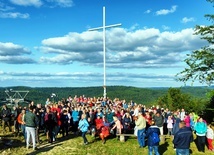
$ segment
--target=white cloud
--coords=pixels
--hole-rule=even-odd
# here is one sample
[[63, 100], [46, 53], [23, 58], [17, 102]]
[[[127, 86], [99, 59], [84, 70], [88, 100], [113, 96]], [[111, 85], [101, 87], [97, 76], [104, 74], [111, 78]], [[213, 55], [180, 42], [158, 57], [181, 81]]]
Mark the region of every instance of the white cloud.
[[17, 18], [21, 18], [26, 19], [30, 17], [31, 16], [27, 13], [22, 13], [13, 11], [11, 10], [15, 10], [15, 8], [7, 5], [3, 3], [0, 2], [0, 18], [15, 18], [13, 19]]
[[31, 54], [31, 52], [26, 48], [20, 45], [15, 44], [10, 42], [4, 43], [0, 42], [0, 56], [13, 55], [17, 55], [15, 56], [25, 54]]
[[139, 29], [139, 24], [135, 23], [137, 24], [132, 25], [129, 30], [132, 31], [137, 29], [138, 27]]
[[46, 4], [47, 6], [52, 7], [60, 6], [61, 7], [71, 7], [75, 4], [73, 4], [73, 0], [8, 0], [12, 3], [16, 5], [23, 6], [28, 6], [41, 7], [41, 6]]
[[0, 18], [18, 18], [27, 19], [31, 16], [27, 13], [23, 14], [18, 12], [0, 12]]
[[7, 11], [15, 9], [14, 8], [7, 5], [1, 2], [0, 3], [0, 11]]
[[[29, 6], [33, 6], [38, 8], [42, 6], [55, 7], [59, 6], [60, 7], [70, 7], [74, 5], [72, 0], [39, 0], [9, 0], [12, 4], [22, 6], [28, 7]], [[19, 18], [26, 19], [30, 17], [31, 16], [27, 13], [24, 13], [12, 11], [10, 10], [15, 10], [15, 8], [8, 5], [6, 3], [0, 2], [0, 18]]]
[[144, 12], [144, 13], [148, 14], [151, 13], [151, 9], [150, 11], [149, 9]]
[[192, 17], [189, 18], [185, 17], [183, 19], [182, 17], [181, 23], [194, 22], [196, 20]]
[[176, 10], [177, 6], [175, 5], [170, 8], [172, 9], [164, 9], [157, 11], [156, 10], [156, 15], [166, 15], [170, 13], [174, 13]]
[[10, 2], [16, 5], [25, 6], [32, 6], [39, 7], [43, 4], [41, 0], [10, 0]]
[[[180, 63], [182, 58], [182, 54], [187, 51], [191, 51], [200, 48], [206, 44], [199, 36], [193, 35], [194, 31], [192, 28], [186, 29], [176, 32], [167, 31], [161, 32], [157, 29], [153, 28], [141, 29], [131, 31], [121, 28], [115, 28], [106, 31], [106, 58], [108, 63], [108, 67], [121, 68], [130, 68], [134, 67], [138, 68], [165, 67], [173, 67], [177, 66], [177, 63]], [[37, 48], [46, 53], [53, 53], [56, 55], [52, 57], [48, 57], [48, 55], [45, 55], [39, 60], [43, 63], [70, 64], [74, 62], [78, 62], [84, 64], [95, 66], [102, 66], [102, 57], [103, 52], [102, 39], [102, 32], [94, 31], [88, 31], [80, 33], [72, 32], [62, 37], [53, 38], [49, 38], [42, 41], [43, 46]]]
[[[10, 81], [10, 84], [14, 86], [19, 85], [28, 84], [32, 87], [38, 87], [38, 83], [44, 87], [46, 87], [48, 83], [49, 84], [53, 86], [62, 86], [60, 81], [64, 81], [65, 84], [66, 82], [66, 86], [70, 85], [71, 80], [72, 81], [76, 81], [72, 84], [73, 88], [75, 86], [79, 86], [80, 83], [88, 83], [89, 78], [93, 82], [93, 86], [98, 85], [96, 86], [100, 86], [100, 81], [104, 80], [103, 79], [103, 74], [99, 72], [64, 72], [66, 73], [58, 72], [47, 73], [43, 72], [3, 72], [2, 70], [2, 74], [0, 71], [1, 78], [0, 76], [0, 80], [5, 82]], [[137, 81], [141, 82], [147, 80], [153, 80], [151, 81], [157, 80], [162, 79], [162, 82], [167, 80], [167, 82], [171, 81], [174, 75], [166, 74], [152, 74], [132, 73], [128, 74], [123, 72], [116, 72], [114, 73], [109, 73], [107, 77], [108, 83], [114, 84], [114, 85], [120, 81], [128, 83], [139, 83], [135, 81]]]
[[1, 63], [12, 64], [28, 64], [35, 63], [37, 62], [32, 59], [28, 57], [24, 56], [0, 56], [0, 61]]
[[0, 70], [0, 75], [4, 75], [4, 71]]
[[[42, 41], [42, 44], [46, 47], [50, 47], [54, 49], [55, 51], [60, 49], [60, 53], [61, 51], [72, 52], [81, 52], [79, 51], [86, 52], [93, 51], [102, 50], [102, 33], [95, 31], [85, 31], [87, 32], [80, 33], [72, 32], [67, 35], [62, 37], [52, 38], [46, 39]], [[80, 44], [81, 42], [81, 46], [79, 46]], [[99, 46], [100, 44], [100, 48]]]
[[4, 43], [0, 42], [0, 61], [1, 63], [14, 64], [22, 64], [35, 63], [36, 61], [28, 57], [24, 56], [25, 54], [30, 55], [31, 53], [31, 51], [30, 51], [26, 48], [20, 45], [15, 44], [8, 42], [9, 43]]
[[82, 60], [82, 55], [81, 55], [78, 53], [72, 53], [70, 54], [61, 54], [54, 57], [50, 58], [41, 57], [40, 61], [42, 62], [40, 63], [45, 63], [60, 64], [64, 65], [67, 64], [72, 64], [73, 62], [73, 60], [78, 61], [78, 60]]
[[47, 2], [52, 3], [54, 4], [52, 5], [54, 5], [62, 7], [71, 7], [75, 4], [73, 4], [73, 0], [46, 0]]
[[171, 28], [169, 26], [163, 25], [162, 26], [163, 30], [169, 30]]

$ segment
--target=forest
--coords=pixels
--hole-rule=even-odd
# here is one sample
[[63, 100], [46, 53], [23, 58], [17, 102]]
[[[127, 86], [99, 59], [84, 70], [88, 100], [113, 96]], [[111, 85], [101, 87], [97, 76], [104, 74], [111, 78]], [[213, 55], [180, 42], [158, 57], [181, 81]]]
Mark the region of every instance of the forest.
[[[57, 96], [55, 96], [55, 100], [59, 100], [63, 98], [67, 98], [69, 95], [73, 97], [76, 95], [79, 96], [85, 95], [87, 97], [102, 97], [103, 95], [103, 88], [101, 87], [38, 87], [32, 88], [34, 87], [27, 87], [19, 86], [17, 87], [11, 87], [3, 88], [5, 87], [0, 87], [0, 97], [1, 101], [3, 101], [8, 97], [5, 92], [6, 90], [23, 91], [21, 90], [27, 91], [25, 90], [29, 91], [28, 95], [26, 97], [27, 100], [32, 100], [36, 102], [37, 103], [44, 103], [49, 96], [50, 99], [53, 93]], [[128, 103], [131, 99], [132, 100], [137, 103], [144, 104], [149, 104], [157, 101], [158, 98], [166, 94], [168, 90], [172, 88], [162, 87], [140, 88], [135, 87], [119, 86], [110, 86], [108, 87], [107, 88], [107, 96], [111, 99], [117, 98], [121, 99], [125, 99]], [[175, 89], [181, 90], [182, 93], [187, 94], [194, 98], [205, 98], [208, 91], [212, 90], [212, 87], [181, 87], [179, 88], [174, 88]], [[9, 94], [12, 95], [14, 94]]]
[[[108, 86], [107, 89], [107, 96], [111, 99], [118, 98], [121, 100], [125, 99], [127, 103], [132, 101], [138, 104], [143, 104], [149, 106], [155, 105], [159, 105], [164, 108], [168, 107], [169, 109], [174, 110], [179, 109], [184, 107], [189, 111], [194, 111], [200, 113], [208, 109], [212, 109], [213, 97], [213, 87], [189, 87], [169, 88], [163, 87], [157, 88], [159, 87], [151, 88], [142, 88], [122, 86]], [[73, 97], [76, 95], [81, 96], [83, 95], [87, 97], [103, 97], [103, 87], [38, 87], [34, 88], [30, 87], [24, 87], [18, 86], [20, 87], [9, 87], [5, 88], [0, 86], [0, 97], [2, 104], [8, 97], [5, 91], [8, 90], [13, 90], [18, 91], [22, 90], [29, 91], [25, 99], [27, 101], [33, 101], [36, 103], [40, 103], [44, 105], [47, 98], [50, 98], [53, 102], [57, 102], [59, 100], [66, 99], [69, 95]], [[9, 95], [13, 96], [13, 92]], [[55, 94], [54, 96], [51, 94]]]

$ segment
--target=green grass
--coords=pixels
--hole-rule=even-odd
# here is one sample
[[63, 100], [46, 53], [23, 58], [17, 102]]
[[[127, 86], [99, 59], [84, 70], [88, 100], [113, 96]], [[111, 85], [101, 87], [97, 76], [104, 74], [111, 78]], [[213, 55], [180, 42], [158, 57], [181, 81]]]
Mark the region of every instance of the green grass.
[[[46, 138], [43, 134], [40, 134], [40, 139], [42, 143], [37, 146], [39, 150], [33, 151], [31, 147], [27, 150], [22, 136], [15, 137], [11, 132], [10, 134], [0, 135], [2, 139], [0, 145], [0, 154], [3, 155], [148, 155], [148, 147], [143, 148], [139, 148], [139, 146], [136, 137], [131, 137], [125, 142], [121, 142], [115, 138], [111, 138], [107, 139], [106, 144], [102, 144], [101, 140], [98, 137], [95, 139], [88, 134], [87, 137], [89, 141], [89, 145], [82, 145], [83, 141], [81, 136], [76, 137], [71, 134], [65, 138], [59, 137], [56, 142], [52, 144], [48, 144]], [[173, 146], [171, 137], [167, 136], [165, 143], [160, 143], [159, 149], [160, 155], [174, 155], [175, 153]], [[200, 155], [204, 154], [209, 155], [214, 155], [214, 154], [206, 149], [205, 153], [198, 152], [194, 141], [191, 146], [192, 155]], [[12, 146], [5, 145], [6, 140], [13, 140]]]

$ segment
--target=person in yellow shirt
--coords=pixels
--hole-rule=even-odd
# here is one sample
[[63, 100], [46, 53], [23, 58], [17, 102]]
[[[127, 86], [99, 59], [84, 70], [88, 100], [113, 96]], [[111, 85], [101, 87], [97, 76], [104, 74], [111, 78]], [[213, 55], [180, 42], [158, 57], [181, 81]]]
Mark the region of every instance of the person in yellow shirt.
[[139, 119], [135, 120], [135, 124], [138, 130], [137, 135], [138, 142], [140, 146], [138, 147], [142, 148], [145, 147], [145, 136], [146, 122], [145, 118], [143, 116], [142, 111], [139, 111], [138, 114], [138, 118]]

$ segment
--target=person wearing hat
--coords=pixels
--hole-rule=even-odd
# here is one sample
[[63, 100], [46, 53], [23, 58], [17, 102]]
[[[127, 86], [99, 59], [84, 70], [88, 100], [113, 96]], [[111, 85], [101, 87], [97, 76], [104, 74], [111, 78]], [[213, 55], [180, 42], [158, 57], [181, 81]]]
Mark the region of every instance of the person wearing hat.
[[146, 121], [142, 114], [142, 111], [139, 111], [138, 114], [138, 118], [139, 119], [135, 120], [135, 124], [138, 130], [137, 135], [138, 142], [140, 146], [140, 148], [146, 147], [145, 146], [145, 133], [146, 125]]

